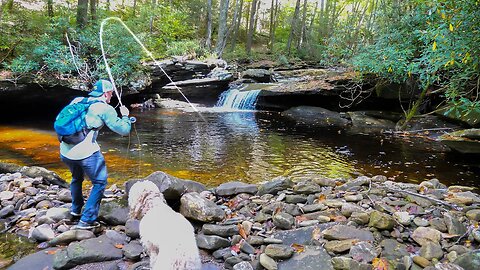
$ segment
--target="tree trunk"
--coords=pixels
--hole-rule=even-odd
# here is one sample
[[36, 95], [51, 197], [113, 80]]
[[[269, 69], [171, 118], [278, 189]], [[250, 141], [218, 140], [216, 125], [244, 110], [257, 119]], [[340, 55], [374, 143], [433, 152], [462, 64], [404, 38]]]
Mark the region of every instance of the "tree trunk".
[[231, 50], [234, 51], [235, 49], [237, 39], [238, 31], [240, 26], [241, 20], [241, 11], [243, 7], [243, 0], [236, 0], [234, 16], [232, 24], [233, 24], [233, 30], [232, 37]]
[[136, 14], [136, 12], [137, 0], [134, 0], [133, 3], [133, 16], [137, 15]]
[[309, 33], [310, 37], [312, 35], [312, 31], [315, 19], [317, 15], [318, 7], [319, 2], [317, 1], [313, 12], [312, 17], [309, 24]]
[[210, 51], [212, 42], [211, 43], [212, 31], [212, 0], [208, 0], [207, 3], [207, 29], [205, 46], [206, 46]]
[[245, 22], [246, 26], [245, 24], [245, 30], [248, 31], [249, 27], [250, 16], [251, 6], [251, 2], [247, 2], [246, 12], [247, 11]]
[[306, 37], [306, 23], [307, 5], [307, 0], [304, 0], [303, 7], [303, 11], [301, 25], [301, 32], [299, 37], [299, 41], [297, 47], [297, 49], [300, 49], [302, 46], [303, 48], [303, 42], [305, 41]]
[[289, 36], [287, 43], [287, 55], [290, 55], [291, 47], [292, 42], [295, 34], [296, 34], [296, 28], [298, 15], [300, 7], [300, 0], [297, 0], [296, 2], [295, 11], [292, 20], [291, 28]]
[[217, 42], [215, 51], [218, 57], [221, 58], [224, 49], [226, 44], [227, 34], [227, 20], [228, 14], [229, 0], [221, 0], [220, 5], [219, 23], [218, 34]]
[[274, 22], [275, 0], [272, 0], [271, 2], [270, 19], [270, 25], [269, 29], [270, 37], [270, 41], [269, 48], [270, 52], [273, 52], [274, 40], [274, 34], [275, 36], [274, 30], [275, 32], [274, 26]]
[[257, 3], [257, 0], [253, 0], [252, 2], [250, 14], [249, 26], [248, 30], [246, 46], [246, 51], [247, 55], [250, 55], [251, 51], [252, 41], [253, 43], [253, 38], [255, 27], [254, 23]]
[[88, 17], [88, 0], [78, 0], [77, 9], [77, 24], [79, 28], [83, 28], [87, 25]]
[[94, 21], [96, 20], [96, 0], [90, 0], [90, 10], [91, 20]]
[[47, 13], [48, 17], [52, 17], [54, 16], [53, 7], [53, 0], [47, 0]]
[[259, 17], [260, 11], [259, 13], [260, 6], [260, 2], [261, 0], [257, 2], [256, 7], [255, 15], [254, 26], [254, 33], [257, 32], [258, 23]]

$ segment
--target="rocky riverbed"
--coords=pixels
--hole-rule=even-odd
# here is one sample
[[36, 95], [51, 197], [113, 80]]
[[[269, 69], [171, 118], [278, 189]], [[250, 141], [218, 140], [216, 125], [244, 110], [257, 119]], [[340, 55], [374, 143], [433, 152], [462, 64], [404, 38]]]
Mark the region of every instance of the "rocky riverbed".
[[472, 187], [454, 186], [447, 187], [435, 179], [416, 184], [392, 182], [382, 175], [371, 177], [361, 176], [355, 179], [330, 179], [310, 175], [296, 182], [282, 176], [257, 185], [230, 181], [210, 190], [198, 182], [176, 178], [162, 172], [156, 172], [144, 179], [133, 179], [126, 182], [124, 187], [111, 186], [105, 193], [99, 217], [102, 226], [94, 231], [76, 230], [69, 211], [71, 200], [69, 190], [40, 176], [26, 175], [20, 172], [0, 173], [0, 219], [6, 225], [3, 231], [26, 237], [38, 244], [38, 251], [17, 261], [0, 260], [0, 268], [13, 263], [8, 269], [146, 269], [148, 259], [139, 241], [138, 220], [129, 219], [125, 196], [135, 181], [150, 180], [158, 186], [171, 206], [187, 218], [194, 226], [205, 269], [334, 269], [338, 270], [357, 269], [412, 269], [471, 270], [480, 269], [480, 231], [477, 224], [480, 219], [480, 197]]

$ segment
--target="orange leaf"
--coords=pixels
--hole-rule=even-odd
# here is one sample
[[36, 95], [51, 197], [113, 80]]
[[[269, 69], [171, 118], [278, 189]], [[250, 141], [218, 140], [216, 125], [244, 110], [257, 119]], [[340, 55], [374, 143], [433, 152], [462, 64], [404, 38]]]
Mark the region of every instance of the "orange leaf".
[[247, 235], [245, 231], [245, 230], [241, 224], [237, 224], [237, 228], [238, 226], [240, 236], [244, 239], [247, 239]]
[[388, 265], [388, 261], [384, 258], [374, 258], [372, 262], [372, 264], [374, 268], [374, 270], [389, 270]]
[[274, 211], [274, 215], [279, 213], [280, 211], [281, 213], [282, 207], [277, 207]]
[[325, 201], [326, 199], [326, 198], [325, 194], [321, 194], [318, 198], [318, 201]]
[[119, 249], [121, 249], [125, 246], [122, 244], [115, 244], [114, 246]]
[[315, 228], [312, 232], [312, 239], [314, 239], [318, 241], [322, 238], [322, 233], [320, 228], [316, 227]]
[[304, 246], [299, 244], [293, 243], [291, 246], [294, 250], [296, 253], [300, 253], [305, 251], [305, 247]]
[[45, 251], [46, 254], [52, 255], [56, 254], [59, 250], [60, 249], [57, 249], [53, 250]]
[[303, 221], [309, 220], [307, 217], [303, 216], [296, 216], [295, 219], [297, 223], [299, 223]]

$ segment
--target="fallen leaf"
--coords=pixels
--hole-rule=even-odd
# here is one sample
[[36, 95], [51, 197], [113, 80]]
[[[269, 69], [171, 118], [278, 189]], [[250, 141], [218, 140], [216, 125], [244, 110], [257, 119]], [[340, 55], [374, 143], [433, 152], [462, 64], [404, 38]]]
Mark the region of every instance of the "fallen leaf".
[[243, 227], [240, 223], [238, 225], [237, 223], [237, 228], [238, 226], [240, 236], [244, 239], [247, 239], [248, 236], [247, 235], [244, 228]]
[[56, 249], [54, 250], [50, 250], [44, 252], [47, 254], [52, 255], [56, 254], [59, 250], [60, 249]]
[[322, 238], [322, 233], [320, 228], [319, 227], [315, 227], [313, 231], [312, 232], [312, 239], [314, 239], [318, 241]]
[[309, 220], [307, 217], [303, 216], [296, 216], [295, 219], [297, 223], [299, 223], [303, 221]]
[[280, 211], [281, 213], [282, 207], [277, 207], [274, 211], [274, 215], [279, 213]]
[[115, 246], [114, 244], [115, 248], [121, 249], [125, 246], [122, 244], [115, 244]]
[[374, 270], [389, 270], [388, 265], [388, 261], [384, 258], [374, 258], [372, 262], [372, 264], [374, 268]]
[[305, 247], [304, 246], [299, 244], [293, 243], [291, 246], [294, 250], [296, 253], [300, 253], [305, 251]]
[[325, 201], [326, 199], [326, 195], [325, 194], [322, 194], [318, 197], [318, 201]]

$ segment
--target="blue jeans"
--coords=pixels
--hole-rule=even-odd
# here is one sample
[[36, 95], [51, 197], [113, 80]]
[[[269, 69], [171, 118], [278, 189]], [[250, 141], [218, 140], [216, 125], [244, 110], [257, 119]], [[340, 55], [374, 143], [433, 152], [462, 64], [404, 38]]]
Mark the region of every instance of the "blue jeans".
[[[75, 213], [82, 213], [81, 221], [91, 223], [97, 219], [101, 201], [107, 182], [108, 175], [105, 160], [100, 151], [97, 151], [89, 157], [81, 160], [71, 160], [61, 155], [61, 159], [69, 168], [72, 174], [72, 178], [70, 187], [72, 198], [72, 206], [71, 211]], [[84, 179], [84, 175], [87, 175], [93, 185], [92, 189], [85, 205], [83, 214], [81, 210], [84, 205], [84, 201], [82, 191], [82, 184]]]

